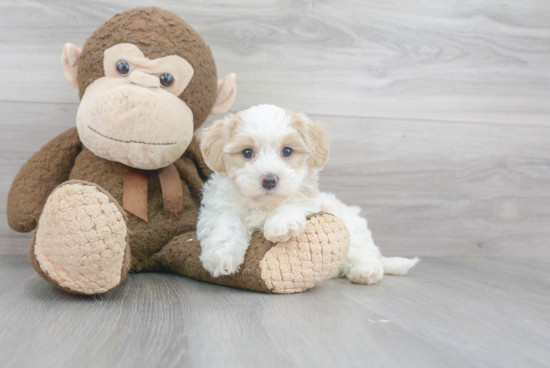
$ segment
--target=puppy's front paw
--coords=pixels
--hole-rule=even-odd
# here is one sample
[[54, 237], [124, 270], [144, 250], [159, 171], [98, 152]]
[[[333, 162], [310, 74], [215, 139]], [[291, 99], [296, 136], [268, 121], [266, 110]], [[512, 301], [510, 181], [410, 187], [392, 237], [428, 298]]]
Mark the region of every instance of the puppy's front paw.
[[222, 241], [208, 247], [205, 251], [204, 247], [200, 257], [200, 259], [204, 268], [214, 277], [229, 275], [236, 273], [239, 269], [240, 265], [244, 262], [245, 251], [240, 251], [239, 249], [246, 249], [246, 246], [240, 248], [233, 240], [227, 239], [229, 240]]
[[264, 237], [268, 240], [274, 242], [285, 242], [292, 238], [297, 237], [305, 231], [306, 225], [306, 220], [305, 216], [298, 214], [294, 215], [280, 214], [267, 219], [264, 225]]
[[353, 283], [370, 285], [376, 283], [382, 279], [384, 274], [383, 266], [381, 262], [377, 261], [378, 262], [374, 262], [362, 263], [357, 265], [352, 268], [348, 276], [349, 280]]

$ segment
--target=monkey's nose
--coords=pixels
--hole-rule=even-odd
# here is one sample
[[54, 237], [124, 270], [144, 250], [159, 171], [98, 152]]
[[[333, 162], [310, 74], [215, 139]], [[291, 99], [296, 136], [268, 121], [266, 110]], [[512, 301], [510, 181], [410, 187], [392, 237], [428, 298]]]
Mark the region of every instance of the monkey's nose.
[[272, 174], [268, 174], [262, 177], [262, 186], [266, 189], [272, 189], [276, 186], [278, 179], [278, 177]]
[[129, 79], [131, 83], [145, 87], [154, 88], [156, 88], [160, 87], [160, 81], [159, 77], [139, 71], [134, 71], [130, 73]]

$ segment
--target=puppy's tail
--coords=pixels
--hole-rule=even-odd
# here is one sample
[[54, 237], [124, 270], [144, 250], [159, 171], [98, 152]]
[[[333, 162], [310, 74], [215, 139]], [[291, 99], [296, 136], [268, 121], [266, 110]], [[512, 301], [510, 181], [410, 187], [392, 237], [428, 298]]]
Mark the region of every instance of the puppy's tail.
[[382, 265], [383, 263], [384, 274], [395, 275], [405, 275], [409, 270], [421, 260], [417, 258], [408, 259], [410, 258], [396, 257], [382, 257], [381, 259]]

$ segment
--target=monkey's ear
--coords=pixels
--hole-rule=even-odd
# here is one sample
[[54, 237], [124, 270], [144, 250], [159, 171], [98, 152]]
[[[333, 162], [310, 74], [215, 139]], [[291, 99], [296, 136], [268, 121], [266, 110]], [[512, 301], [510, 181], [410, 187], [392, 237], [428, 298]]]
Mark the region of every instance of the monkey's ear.
[[68, 83], [75, 88], [78, 88], [77, 70], [82, 50], [76, 46], [70, 43], [66, 43], [64, 46], [61, 58], [61, 62], [63, 66], [64, 70], [64, 76]]
[[226, 76], [218, 81], [218, 86], [217, 95], [215, 103], [210, 115], [214, 115], [225, 114], [229, 110], [233, 103], [235, 99], [236, 95], [236, 75], [233, 73], [231, 73]]

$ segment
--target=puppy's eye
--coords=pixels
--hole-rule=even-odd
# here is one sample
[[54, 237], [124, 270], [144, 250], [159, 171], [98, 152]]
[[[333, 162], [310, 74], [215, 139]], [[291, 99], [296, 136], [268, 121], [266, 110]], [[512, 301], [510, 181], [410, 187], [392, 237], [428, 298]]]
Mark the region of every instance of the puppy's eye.
[[242, 151], [242, 153], [243, 157], [249, 159], [253, 157], [254, 157], [254, 152], [250, 149], [246, 149]]
[[127, 62], [123, 60], [119, 60], [117, 63], [116, 67], [119, 74], [124, 76], [128, 74], [130, 70], [130, 66]]
[[292, 155], [293, 151], [291, 148], [287, 147], [284, 147], [282, 151], [282, 155], [285, 157], [290, 157]]
[[172, 75], [167, 73], [163, 74], [159, 77], [161, 85], [165, 87], [168, 87], [173, 84], [174, 79]]

